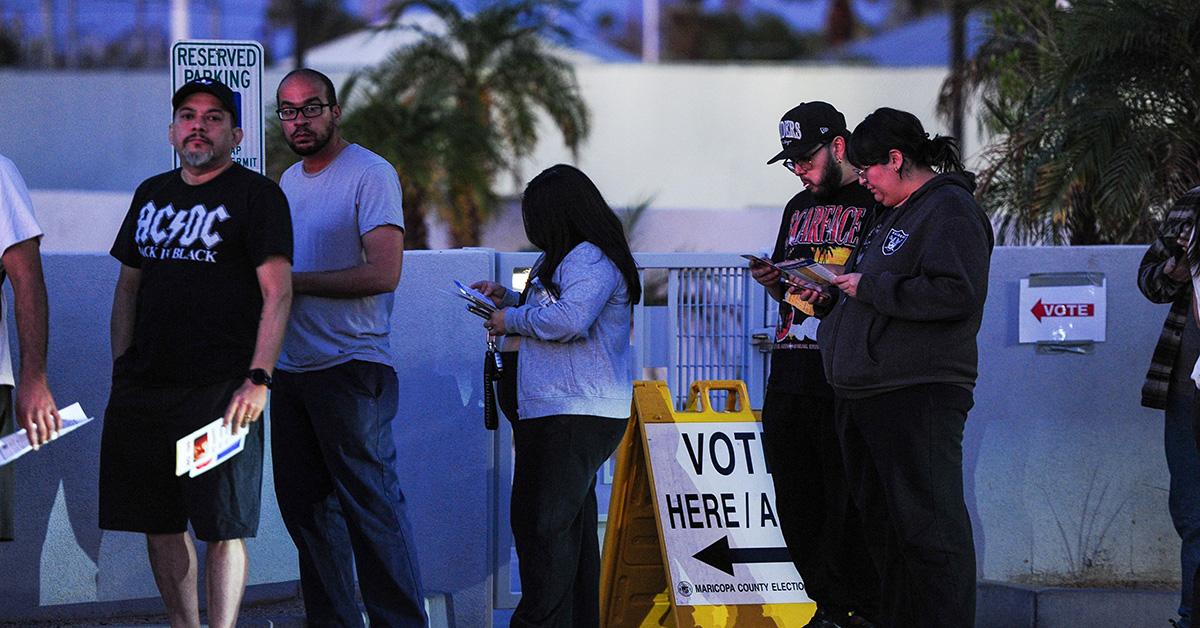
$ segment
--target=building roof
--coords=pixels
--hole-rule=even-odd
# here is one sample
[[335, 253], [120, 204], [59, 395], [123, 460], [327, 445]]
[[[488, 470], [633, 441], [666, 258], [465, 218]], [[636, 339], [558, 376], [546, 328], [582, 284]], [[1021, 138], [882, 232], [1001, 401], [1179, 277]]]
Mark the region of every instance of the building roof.
[[[840, 60], [862, 60], [876, 65], [909, 67], [920, 66], [948, 66], [950, 62], [950, 18], [948, 12], [939, 12], [910, 21], [870, 37], [849, 43], [841, 50], [831, 56]], [[987, 12], [976, 11], [969, 13], [966, 24], [966, 54], [969, 58], [975, 54], [987, 35]]]
[[[414, 44], [421, 39], [423, 33], [444, 34], [447, 26], [436, 15], [422, 11], [413, 11], [405, 14], [395, 27], [385, 27], [381, 24], [353, 32], [305, 51], [305, 64], [333, 74], [345, 73], [380, 64], [397, 49]], [[581, 29], [571, 29], [584, 34], [566, 43], [548, 37], [547, 44], [565, 60], [575, 65], [607, 62], [636, 61], [635, 57], [601, 40]], [[289, 68], [294, 66], [291, 57], [278, 61], [276, 68]]]

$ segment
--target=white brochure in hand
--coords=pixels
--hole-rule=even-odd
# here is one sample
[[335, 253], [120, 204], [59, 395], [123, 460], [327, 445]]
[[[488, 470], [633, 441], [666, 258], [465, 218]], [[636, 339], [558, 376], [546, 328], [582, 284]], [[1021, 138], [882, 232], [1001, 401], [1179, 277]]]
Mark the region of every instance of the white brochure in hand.
[[[33, 449], [29, 443], [26, 429], [21, 429], [0, 439], [0, 467], [10, 463]], [[57, 433], [60, 437], [94, 420], [94, 417], [87, 417], [78, 402], [59, 410], [59, 415], [62, 420], [62, 429]]]
[[235, 435], [232, 431], [232, 425], [225, 426], [221, 417], [211, 423], [178, 440], [176, 446], [176, 475], [181, 476], [186, 473], [191, 477], [195, 477], [206, 472], [227, 461], [244, 449], [247, 429], [242, 429]]

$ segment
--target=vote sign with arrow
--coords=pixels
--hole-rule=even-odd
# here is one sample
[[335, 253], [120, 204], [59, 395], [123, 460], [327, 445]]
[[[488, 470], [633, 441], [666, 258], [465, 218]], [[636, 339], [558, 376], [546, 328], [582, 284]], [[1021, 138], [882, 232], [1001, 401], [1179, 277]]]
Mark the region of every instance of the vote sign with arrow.
[[792, 563], [781, 532], [773, 485], [762, 451], [762, 434], [760, 422], [644, 423], [653, 480], [653, 490], [676, 606], [739, 604], [788, 604], [809, 602], [802, 581]]
[[1105, 341], [1106, 332], [1106, 282], [1104, 278], [1082, 273], [1062, 273], [1067, 276], [1059, 280], [1056, 275], [1048, 279], [1044, 276], [1021, 279], [1018, 314], [1019, 322], [1019, 343], [1052, 342]]

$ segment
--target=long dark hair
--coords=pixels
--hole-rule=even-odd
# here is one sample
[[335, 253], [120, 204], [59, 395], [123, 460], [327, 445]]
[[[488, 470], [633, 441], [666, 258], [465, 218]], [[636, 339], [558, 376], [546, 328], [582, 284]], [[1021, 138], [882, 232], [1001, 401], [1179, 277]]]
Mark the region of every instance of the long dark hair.
[[910, 165], [931, 168], [939, 172], [965, 172], [960, 156], [957, 139], [939, 135], [930, 139], [918, 118], [911, 113], [884, 107], [870, 114], [855, 128], [848, 143], [848, 160], [858, 168], [888, 162], [890, 149], [899, 150], [904, 157], [902, 169]]
[[615, 264], [625, 280], [631, 304], [639, 303], [641, 295], [641, 286], [636, 265], [620, 221], [591, 180], [580, 170], [569, 165], [559, 164], [545, 170], [531, 180], [525, 189], [522, 200], [522, 213], [526, 235], [532, 244], [544, 252], [544, 258], [535, 275], [547, 289], [557, 294], [558, 287], [551, 278], [565, 256], [576, 246], [585, 241], [593, 243]]

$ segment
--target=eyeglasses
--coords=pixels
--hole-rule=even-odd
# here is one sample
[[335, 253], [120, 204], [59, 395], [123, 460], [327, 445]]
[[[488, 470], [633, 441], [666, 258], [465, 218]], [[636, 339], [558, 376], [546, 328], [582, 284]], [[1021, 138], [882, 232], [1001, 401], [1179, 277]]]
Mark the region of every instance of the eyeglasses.
[[812, 168], [814, 157], [829, 143], [823, 143], [818, 145], [807, 155], [800, 158], [783, 160], [782, 165], [789, 171], [795, 174], [797, 167], [806, 171]]
[[881, 164], [869, 164], [861, 168], [855, 167], [851, 169], [856, 178], [864, 178], [868, 170], [872, 167]]
[[292, 107], [288, 107], [277, 109], [276, 112], [280, 120], [285, 121], [290, 121], [296, 119], [298, 115], [302, 114], [305, 118], [314, 118], [320, 115], [325, 107], [333, 107], [334, 103], [313, 103], [298, 108]]

